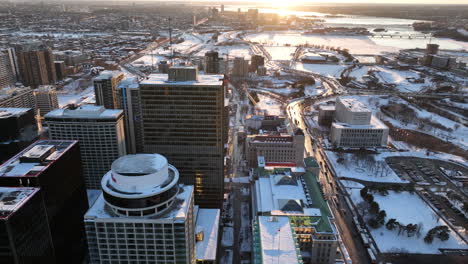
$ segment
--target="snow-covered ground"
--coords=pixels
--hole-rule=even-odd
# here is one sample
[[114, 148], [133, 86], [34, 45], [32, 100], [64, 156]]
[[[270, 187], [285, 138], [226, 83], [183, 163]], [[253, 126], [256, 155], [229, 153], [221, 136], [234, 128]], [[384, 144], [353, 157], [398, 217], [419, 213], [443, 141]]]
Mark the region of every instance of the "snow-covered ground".
[[195, 54], [195, 56], [204, 56], [205, 53], [212, 50], [216, 51], [220, 54], [218, 55], [223, 57], [223, 58], [227, 55], [229, 55], [230, 59], [231, 59], [235, 57], [243, 57], [246, 59], [250, 59], [252, 52], [250, 49], [250, 46], [242, 44], [221, 46], [221, 45], [206, 44], [204, 45], [203, 45], [202, 49]]
[[[398, 230], [388, 230], [385, 225], [375, 229], [369, 228], [373, 237], [377, 244], [380, 251], [387, 253], [405, 253], [403, 252], [426, 254], [440, 254], [439, 248], [462, 249], [468, 249], [468, 245], [457, 235], [451, 230], [449, 239], [446, 241], [442, 241], [437, 238], [430, 244], [424, 242], [424, 237], [431, 228], [442, 225], [448, 224], [443, 220], [416, 194], [411, 194], [408, 192], [402, 192], [398, 193], [391, 190], [388, 195], [384, 196], [374, 192], [374, 199], [379, 205], [381, 210], [385, 210], [387, 215], [386, 221], [394, 217], [402, 225], [413, 224], [422, 225], [420, 232], [420, 236], [416, 235], [409, 238], [405, 233], [398, 235]], [[348, 189], [354, 203], [357, 204], [363, 201], [358, 188]]]
[[257, 89], [253, 88], [255, 89], [251, 89], [249, 90], [258, 91], [262, 91], [260, 90], [269, 91], [275, 93], [277, 93], [283, 95], [288, 95], [292, 93], [300, 91], [298, 90], [300, 89], [292, 88], [265, 88]]
[[329, 77], [334, 77], [339, 78], [341, 74], [347, 67], [346, 65], [334, 64], [311, 64], [298, 62], [293, 65], [293, 68], [298, 70], [307, 71], [323, 75]]
[[284, 112], [281, 108], [283, 105], [279, 102], [267, 96], [259, 94], [257, 94], [260, 101], [255, 105], [256, 108], [263, 111], [266, 111], [268, 115], [280, 115]]
[[[293, 46], [308, 44], [313, 44], [337, 47], [345, 48], [349, 49], [352, 54], [382, 54], [388, 52], [396, 52], [402, 49], [421, 48], [425, 48], [428, 40], [426, 39], [414, 39], [386, 38], [371, 38], [368, 36], [352, 36], [330, 35], [303, 35], [299, 32], [295, 31], [285, 31], [281, 32], [269, 32], [249, 34], [245, 38], [254, 42], [263, 43], [268, 46], [289, 44]], [[468, 43], [444, 38], [433, 38], [434, 43], [439, 44], [441, 49], [448, 49], [459, 50], [463, 49], [468, 50]]]
[[273, 60], [277, 60], [288, 61], [292, 59], [292, 55], [293, 56], [296, 49], [295, 47], [281, 46], [266, 46], [264, 47], [272, 57]]

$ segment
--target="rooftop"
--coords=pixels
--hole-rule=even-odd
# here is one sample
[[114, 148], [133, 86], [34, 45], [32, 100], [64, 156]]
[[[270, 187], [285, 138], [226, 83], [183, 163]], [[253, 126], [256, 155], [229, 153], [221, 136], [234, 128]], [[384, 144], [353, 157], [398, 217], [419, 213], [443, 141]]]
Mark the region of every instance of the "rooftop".
[[353, 112], [371, 112], [365, 104], [359, 101], [354, 98], [348, 97], [339, 97], [338, 96], [337, 101], [339, 101], [349, 110]]
[[220, 209], [199, 209], [197, 214], [196, 225], [196, 234], [203, 232], [203, 240], [197, 241], [196, 246], [196, 260], [216, 260], [216, 257], [219, 227], [220, 213]]
[[87, 105], [83, 105], [73, 110], [71, 109], [56, 109], [52, 111], [45, 115], [46, 120], [49, 118], [59, 118], [78, 119], [76, 118], [83, 119], [116, 119], [123, 115], [123, 110], [115, 109], [106, 109], [102, 106]]
[[39, 188], [21, 187], [0, 187], [0, 219], [7, 218], [13, 213], [17, 210], [31, 197], [37, 192], [39, 191]]
[[110, 79], [115, 76], [121, 74], [121, 72], [106, 71], [102, 71], [94, 80], [106, 80]]
[[140, 83], [140, 86], [160, 85], [169, 86], [191, 85], [200, 86], [221, 86], [223, 81], [221, 80], [225, 77], [222, 75], [198, 75], [198, 81], [168, 81], [168, 74], [152, 74], [147, 77], [148, 78]]
[[296, 241], [293, 235], [293, 231], [290, 224], [288, 217], [258, 216], [259, 227], [260, 243], [261, 247], [262, 263], [283, 263], [285, 264], [302, 263], [300, 251], [296, 246]]
[[370, 124], [364, 125], [354, 125], [346, 123], [337, 122], [333, 122], [331, 127], [340, 128], [361, 129], [386, 129], [388, 128], [383, 122], [373, 115], [372, 114]]
[[103, 195], [101, 194], [87, 212], [84, 217], [86, 222], [86, 219], [100, 221], [98, 220], [115, 219], [138, 219], [142, 221], [150, 221], [158, 220], [165, 221], [184, 222], [187, 216], [190, 202], [194, 191], [193, 186], [185, 185], [180, 185], [179, 192], [174, 203], [171, 208], [164, 213], [160, 215], [152, 216], [131, 216], [125, 217], [117, 215], [106, 205]]
[[36, 177], [49, 167], [54, 161], [59, 159], [65, 152], [77, 143], [77, 141], [69, 140], [39, 140], [29, 146], [12, 158], [0, 166], [0, 177]]
[[0, 108], [0, 119], [12, 117], [10, 116], [20, 116], [26, 113], [32, 109], [30, 108]]

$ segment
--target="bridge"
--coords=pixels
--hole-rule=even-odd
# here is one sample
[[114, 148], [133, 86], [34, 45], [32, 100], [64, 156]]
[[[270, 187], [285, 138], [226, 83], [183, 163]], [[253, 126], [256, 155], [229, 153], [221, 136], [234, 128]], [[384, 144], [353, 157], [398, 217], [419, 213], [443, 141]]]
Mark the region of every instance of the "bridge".
[[382, 33], [380, 34], [374, 34], [369, 36], [369, 37], [374, 38], [386, 38], [405, 39], [423, 39], [430, 38], [433, 36], [430, 34], [396, 34], [386, 33]]

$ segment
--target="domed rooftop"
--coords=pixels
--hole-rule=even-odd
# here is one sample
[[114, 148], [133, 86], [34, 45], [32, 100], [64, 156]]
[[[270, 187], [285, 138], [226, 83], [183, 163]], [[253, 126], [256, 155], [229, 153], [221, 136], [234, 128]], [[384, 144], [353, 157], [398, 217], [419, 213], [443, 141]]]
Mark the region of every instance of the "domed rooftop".
[[136, 154], [134, 155], [129, 155], [123, 156], [119, 158], [112, 163], [111, 170], [114, 172], [123, 176], [142, 176], [155, 173], [164, 169], [167, 168], [168, 161], [164, 156], [157, 154]]

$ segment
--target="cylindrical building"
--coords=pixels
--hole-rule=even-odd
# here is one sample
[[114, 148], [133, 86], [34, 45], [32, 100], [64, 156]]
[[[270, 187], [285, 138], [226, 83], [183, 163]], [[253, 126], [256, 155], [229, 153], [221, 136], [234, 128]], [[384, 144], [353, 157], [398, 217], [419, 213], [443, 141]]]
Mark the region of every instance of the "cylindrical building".
[[178, 181], [179, 177], [179, 172], [174, 166], [170, 165], [164, 156], [157, 154], [136, 154], [121, 157], [112, 163], [111, 170], [102, 179], [102, 188], [105, 201], [114, 213], [123, 216], [154, 216], [164, 213], [173, 203], [178, 193], [179, 189]]

